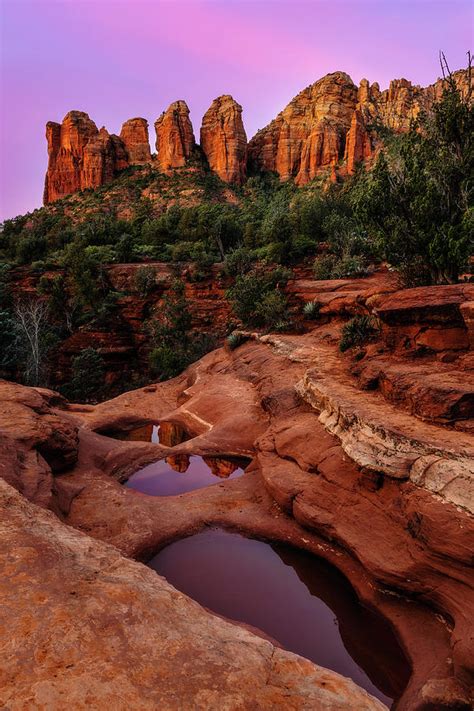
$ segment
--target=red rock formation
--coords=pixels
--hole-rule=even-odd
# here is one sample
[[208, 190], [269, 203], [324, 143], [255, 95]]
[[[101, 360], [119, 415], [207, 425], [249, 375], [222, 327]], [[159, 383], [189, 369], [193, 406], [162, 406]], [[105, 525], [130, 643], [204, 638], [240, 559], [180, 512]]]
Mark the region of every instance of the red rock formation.
[[166, 171], [173, 168], [183, 167], [191, 155], [195, 147], [195, 141], [192, 124], [189, 118], [189, 109], [185, 101], [179, 100], [171, 104], [166, 111], [155, 121], [156, 138], [157, 160], [162, 170]]
[[132, 118], [125, 122], [122, 126], [120, 137], [125, 147], [128, 154], [129, 165], [138, 165], [151, 162], [151, 156], [148, 131], [148, 122], [143, 118]]
[[241, 116], [242, 108], [230, 95], [224, 95], [215, 99], [203, 118], [201, 130], [201, 146], [207, 158], [210, 168], [224, 181], [240, 184], [244, 181], [246, 173], [247, 145], [247, 139]]
[[45, 180], [44, 203], [46, 204], [72, 193], [87, 188], [95, 188], [112, 179], [117, 171], [127, 166], [128, 162], [122, 141], [116, 136], [110, 136], [104, 127], [99, 132], [95, 124], [85, 112], [71, 111], [66, 116], [61, 124], [48, 122], [46, 129], [46, 136], [48, 144], [48, 167]]
[[357, 89], [348, 75], [341, 71], [325, 76], [298, 94], [282, 112], [265, 128], [258, 132], [249, 145], [249, 159], [257, 169], [276, 171], [284, 181], [292, 176], [299, 185], [305, 184], [319, 173], [328, 169], [344, 157], [345, 137], [350, 127], [353, 113], [357, 103]]
[[[258, 132], [249, 144], [249, 159], [255, 168], [277, 172], [283, 180], [293, 177], [298, 185], [305, 184], [319, 174], [329, 171], [334, 179], [334, 166], [344, 158], [345, 165], [340, 167], [340, 173], [353, 173], [357, 163], [372, 160], [381, 144], [371, 127], [376, 122], [396, 132], [406, 131], [422, 111], [429, 111], [434, 102], [441, 97], [445, 82], [441, 80], [426, 88], [414, 86], [406, 79], [393, 80], [387, 90], [381, 92], [378, 83], [370, 85], [366, 78], [362, 80], [358, 91], [348, 75], [337, 71], [322, 78], [296, 96], [284, 110], [265, 128]], [[464, 94], [468, 91], [468, 71], [461, 70], [453, 74], [455, 82]]]

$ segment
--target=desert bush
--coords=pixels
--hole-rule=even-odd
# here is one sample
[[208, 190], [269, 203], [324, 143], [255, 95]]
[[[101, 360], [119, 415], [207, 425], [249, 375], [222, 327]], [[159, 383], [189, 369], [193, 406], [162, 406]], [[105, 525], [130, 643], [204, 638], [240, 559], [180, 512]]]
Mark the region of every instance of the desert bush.
[[235, 350], [237, 348], [245, 342], [248, 338], [241, 332], [235, 331], [227, 336], [227, 343], [231, 351]]
[[154, 289], [156, 285], [156, 277], [157, 273], [155, 268], [149, 265], [138, 268], [134, 275], [133, 282], [135, 291], [143, 298], [148, 296]]
[[335, 255], [329, 254], [317, 256], [313, 263], [313, 275], [316, 280], [325, 280], [333, 278], [332, 274], [334, 266], [337, 260]]
[[81, 402], [95, 401], [99, 398], [104, 386], [104, 362], [100, 354], [93, 348], [86, 348], [73, 358], [71, 366], [72, 374], [72, 379], [61, 388], [63, 394], [70, 399]]
[[287, 303], [286, 298], [280, 290], [286, 283], [290, 275], [289, 270], [278, 268], [270, 272], [254, 269], [244, 275], [239, 275], [236, 280], [235, 285], [228, 290], [226, 294], [237, 316], [245, 325], [264, 326], [270, 327], [283, 318], [286, 314]]
[[350, 320], [342, 327], [341, 336], [339, 347], [340, 351], [343, 352], [355, 346], [360, 346], [364, 344], [374, 337], [378, 330], [378, 326], [376, 321], [373, 317], [366, 315], [361, 315], [355, 317]]
[[252, 251], [245, 247], [238, 247], [238, 248], [227, 254], [223, 267], [224, 273], [229, 276], [236, 276], [244, 274], [251, 269], [254, 258]]
[[303, 308], [303, 313], [305, 317], [310, 320], [314, 320], [318, 319], [320, 315], [321, 303], [316, 301], [310, 301], [305, 304]]

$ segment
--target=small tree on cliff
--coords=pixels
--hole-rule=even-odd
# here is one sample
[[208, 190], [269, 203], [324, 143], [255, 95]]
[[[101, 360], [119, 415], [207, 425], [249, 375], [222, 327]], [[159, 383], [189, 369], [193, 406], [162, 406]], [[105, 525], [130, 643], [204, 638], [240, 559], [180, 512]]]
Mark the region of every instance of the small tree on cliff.
[[79, 354], [72, 359], [72, 378], [70, 382], [63, 387], [63, 392], [69, 399], [79, 401], [97, 401], [104, 386], [104, 362], [100, 354], [94, 348], [87, 348], [82, 350]]
[[149, 323], [149, 330], [151, 338], [152, 348], [150, 354], [150, 364], [152, 372], [161, 379], [173, 377], [183, 370], [188, 361], [187, 352], [189, 348], [189, 333], [192, 319], [184, 292], [184, 285], [179, 279], [175, 279], [168, 294], [164, 296], [161, 311], [158, 318]]

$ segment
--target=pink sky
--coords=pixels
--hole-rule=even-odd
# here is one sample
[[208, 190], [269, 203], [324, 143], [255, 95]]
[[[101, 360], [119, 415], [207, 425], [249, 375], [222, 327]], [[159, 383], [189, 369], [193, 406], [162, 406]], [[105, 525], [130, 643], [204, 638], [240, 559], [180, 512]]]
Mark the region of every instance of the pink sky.
[[439, 76], [438, 49], [443, 49], [453, 69], [465, 65], [466, 51], [473, 46], [473, 2], [469, 0], [0, 0], [1, 30], [0, 219], [8, 218], [41, 207], [44, 173], [48, 162], [43, 128], [48, 120], [60, 121], [71, 108], [86, 111], [99, 127], [104, 124], [109, 131], [118, 133], [124, 120], [139, 115], [149, 120], [151, 142], [154, 138], [153, 120], [174, 100], [184, 98], [190, 107], [195, 133], [198, 138], [202, 115], [216, 96], [229, 92], [243, 107], [244, 124], [249, 138], [275, 116], [297, 92], [330, 71], [344, 70], [358, 83], [363, 76], [385, 88], [391, 79], [403, 76], [422, 86], [433, 82]]

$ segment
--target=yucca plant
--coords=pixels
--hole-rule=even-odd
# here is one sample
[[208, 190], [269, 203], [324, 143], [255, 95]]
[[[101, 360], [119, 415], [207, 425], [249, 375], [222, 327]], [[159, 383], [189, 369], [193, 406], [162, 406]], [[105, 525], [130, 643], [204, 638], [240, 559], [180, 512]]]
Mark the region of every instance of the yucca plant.
[[319, 318], [321, 306], [320, 302], [314, 301], [310, 301], [305, 304], [303, 308], [303, 313], [305, 317], [310, 320], [315, 320]]
[[372, 316], [362, 315], [353, 318], [344, 325], [341, 332], [341, 340], [339, 346], [340, 351], [343, 352], [355, 346], [361, 346], [372, 338], [378, 332], [378, 325], [376, 320]]

